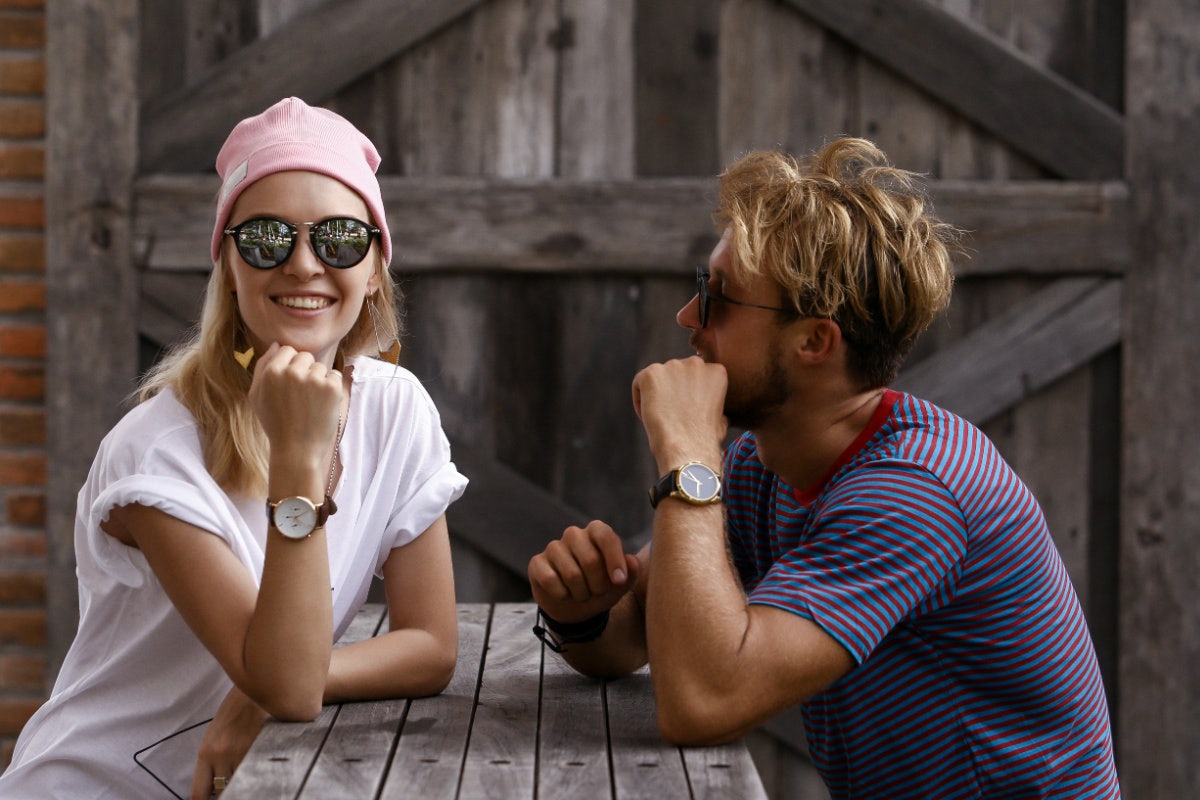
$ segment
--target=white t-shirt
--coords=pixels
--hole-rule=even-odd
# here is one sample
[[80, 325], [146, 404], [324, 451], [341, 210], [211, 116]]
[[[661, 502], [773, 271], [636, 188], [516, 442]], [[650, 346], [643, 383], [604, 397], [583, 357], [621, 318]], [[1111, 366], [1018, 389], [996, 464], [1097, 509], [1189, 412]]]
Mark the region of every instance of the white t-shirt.
[[[126, 546], [99, 528], [113, 507], [134, 503], [152, 506], [223, 539], [256, 582], [261, 581], [267, 525], [264, 501], [227, 495], [205, 469], [195, 420], [171, 392], [166, 390], [128, 413], [104, 439], [78, 498], [75, 539], [80, 601], [80, 625], [49, 699], [23, 728], [10, 766], [0, 778], [0, 798], [123, 798], [188, 797], [203, 728], [232, 686], [229, 678], [176, 612], [140, 550]], [[464, 490], [467, 482], [454, 466], [436, 407], [411, 372], [377, 360], [352, 359], [350, 407], [341, 443], [342, 474], [334, 492], [338, 511], [326, 523], [336, 639], [349, 625], [391, 550], [409, 543], [435, 521]]]

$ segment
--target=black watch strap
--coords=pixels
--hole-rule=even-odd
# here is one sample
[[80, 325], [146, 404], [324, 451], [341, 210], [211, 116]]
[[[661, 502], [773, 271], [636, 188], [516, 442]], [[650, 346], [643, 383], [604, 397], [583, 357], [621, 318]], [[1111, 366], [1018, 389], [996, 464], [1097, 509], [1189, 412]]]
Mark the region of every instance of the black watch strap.
[[660, 501], [670, 496], [676, 490], [679, 472], [676, 468], [667, 473], [660, 478], [649, 491], [649, 498], [652, 508], [656, 508]]

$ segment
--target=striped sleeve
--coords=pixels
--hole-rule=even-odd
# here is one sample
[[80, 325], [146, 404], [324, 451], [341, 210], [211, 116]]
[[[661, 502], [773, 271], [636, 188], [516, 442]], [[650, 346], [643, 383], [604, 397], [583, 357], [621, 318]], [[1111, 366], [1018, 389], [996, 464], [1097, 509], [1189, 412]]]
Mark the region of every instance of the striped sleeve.
[[882, 460], [857, 467], [841, 477], [816, 507], [804, 537], [780, 556], [750, 594], [748, 602], [774, 606], [809, 618], [836, 638], [860, 664], [895, 626], [918, 609], [924, 611], [940, 607], [953, 597], [967, 545], [967, 527], [962, 511], [947, 488], [925, 469], [907, 462]]

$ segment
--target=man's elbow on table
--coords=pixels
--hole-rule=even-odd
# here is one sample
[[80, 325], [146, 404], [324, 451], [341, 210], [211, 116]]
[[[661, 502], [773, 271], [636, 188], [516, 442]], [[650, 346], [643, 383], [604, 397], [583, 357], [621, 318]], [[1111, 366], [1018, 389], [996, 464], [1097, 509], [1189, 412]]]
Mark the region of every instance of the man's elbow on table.
[[660, 733], [668, 741], [677, 746], [708, 746], [726, 743], [739, 737], [752, 726], [744, 724], [736, 713], [732, 713], [728, 705], [702, 701], [695, 698], [672, 698], [668, 696], [657, 699], [657, 716]]

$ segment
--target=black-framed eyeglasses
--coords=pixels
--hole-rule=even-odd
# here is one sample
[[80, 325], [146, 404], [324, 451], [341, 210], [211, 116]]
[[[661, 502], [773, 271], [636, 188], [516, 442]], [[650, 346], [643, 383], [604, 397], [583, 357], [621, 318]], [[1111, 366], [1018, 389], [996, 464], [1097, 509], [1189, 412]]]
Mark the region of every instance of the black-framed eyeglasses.
[[381, 234], [380, 229], [353, 217], [335, 217], [316, 222], [292, 223], [269, 217], [255, 217], [225, 230], [223, 234], [232, 236], [241, 258], [250, 266], [257, 269], [272, 269], [284, 263], [293, 252], [302, 226], [308, 228], [310, 243], [317, 258], [326, 265], [339, 269], [354, 267], [366, 257], [373, 239]]
[[735, 300], [726, 296], [711, 293], [708, 284], [711, 276], [707, 269], [700, 265], [696, 266], [696, 277], [698, 304], [698, 315], [701, 328], [706, 328], [709, 316], [709, 304], [714, 301], [729, 304], [778, 312], [795, 313], [793, 308], [769, 306]]

